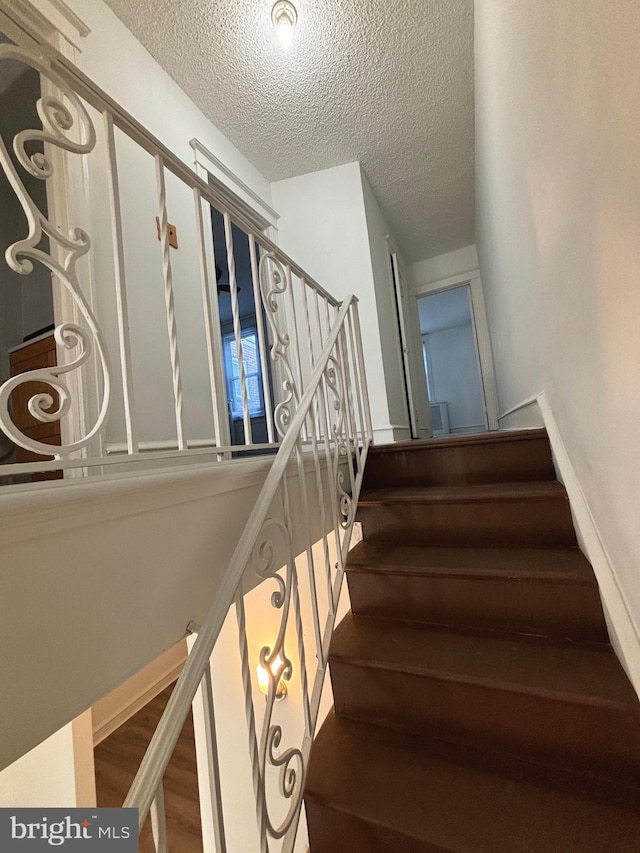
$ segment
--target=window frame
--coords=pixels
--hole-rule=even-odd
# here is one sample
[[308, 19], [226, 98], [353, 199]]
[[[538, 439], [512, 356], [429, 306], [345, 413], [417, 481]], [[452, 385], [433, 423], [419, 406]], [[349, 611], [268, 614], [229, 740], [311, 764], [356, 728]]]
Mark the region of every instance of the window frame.
[[[257, 325], [251, 325], [241, 330], [240, 338], [241, 344], [245, 338], [253, 337], [255, 342], [255, 351], [257, 367], [257, 371], [249, 373], [247, 370], [244, 344], [242, 348], [243, 361], [245, 365], [245, 379], [249, 412], [249, 418], [265, 417], [266, 413], [263, 384], [262, 383], [262, 366], [260, 354]], [[239, 410], [234, 411], [234, 402], [236, 398], [234, 391], [234, 383], [240, 383], [240, 376], [233, 376], [232, 358], [237, 358], [235, 333], [231, 331], [222, 335], [222, 343], [225, 381], [230, 417], [235, 420], [242, 420], [244, 416], [241, 403]], [[255, 377], [257, 382], [259, 405], [259, 410], [252, 412], [251, 407], [248, 382]]]

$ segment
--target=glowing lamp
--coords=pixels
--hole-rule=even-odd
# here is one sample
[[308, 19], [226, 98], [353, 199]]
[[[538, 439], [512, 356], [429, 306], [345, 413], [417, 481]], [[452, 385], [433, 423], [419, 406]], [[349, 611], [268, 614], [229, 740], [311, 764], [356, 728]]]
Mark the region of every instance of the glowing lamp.
[[[267, 669], [260, 661], [257, 667], [257, 677], [259, 689], [263, 694], [268, 695], [270, 682], [278, 680], [275, 695], [276, 700], [283, 700], [287, 695], [287, 686], [285, 682], [285, 675], [289, 680], [291, 672], [290, 666], [285, 663], [278, 653], [275, 658], [270, 662]], [[266, 658], [270, 652], [263, 650], [261, 658]], [[271, 672], [271, 680], [269, 671]]]

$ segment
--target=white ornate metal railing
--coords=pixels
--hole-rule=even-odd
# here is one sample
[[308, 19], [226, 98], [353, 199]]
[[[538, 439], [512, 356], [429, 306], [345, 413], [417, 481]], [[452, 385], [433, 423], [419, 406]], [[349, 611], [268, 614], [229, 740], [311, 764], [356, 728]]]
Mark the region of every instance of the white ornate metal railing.
[[[0, 430], [35, 460], [2, 465], [3, 473], [101, 473], [115, 466], [205, 457], [223, 459], [238, 451], [278, 450], [212, 606], [125, 802], [140, 809], [141, 824], [150, 813], [157, 851], [168, 850], [169, 838], [164, 811], [163, 777], [195, 694], [201, 697], [214, 850], [293, 851], [298, 829], [308, 756], [321, 707], [328, 653], [366, 458], [372, 436], [356, 298], [339, 302], [315, 282], [264, 233], [258, 231], [226, 195], [218, 193], [58, 53], [2, 43], [0, 61], [20, 61], [40, 75], [42, 94], [36, 105], [41, 126], [23, 129], [9, 142], [0, 136], [0, 164], [25, 214], [25, 235], [6, 248], [5, 261], [16, 274], [28, 276], [36, 263], [50, 272], [55, 294], [57, 364], [38, 367], [7, 379], [0, 387]], [[217, 726], [212, 665], [233, 613], [238, 663], [224, 675], [240, 693], [245, 731], [233, 740], [232, 756], [246, 756], [252, 793], [244, 824], [253, 826], [253, 842], [226, 842], [233, 835], [225, 807], [224, 752]], [[36, 424], [62, 423], [60, 447], [33, 438], [16, 420], [15, 392], [20, 391]], [[139, 396], [153, 403], [162, 385], [169, 401], [158, 429], [151, 429]], [[27, 190], [25, 177], [47, 184], [48, 211], [39, 208]], [[221, 322], [217, 281], [226, 269], [229, 314], [227, 332]], [[247, 320], [238, 294], [252, 294], [252, 360], [246, 354]], [[145, 306], [155, 293], [162, 304], [160, 324], [145, 324]], [[170, 225], [177, 217], [183, 254], [173, 248]], [[153, 183], [146, 189], [126, 183], [146, 170]], [[157, 356], [162, 343], [162, 369], [145, 357], [150, 346]], [[214, 217], [223, 223], [214, 241]], [[260, 401], [263, 422], [256, 416], [255, 399]], [[229, 365], [223, 370], [225, 340]]]
[[[168, 850], [162, 779], [197, 690], [203, 689], [209, 766], [213, 776], [216, 853], [228, 850], [219, 769], [220, 764], [210, 666], [211, 658], [230, 607], [236, 610], [239, 666], [227, 674], [227, 694], [236, 678], [242, 685], [246, 721], [246, 742], [233, 745], [238, 756], [249, 752], [254, 802], [245, 804], [244, 821], [254, 821], [257, 831], [255, 848], [243, 847], [244, 851], [293, 850], [300, 813], [306, 768], [319, 712], [329, 649], [367, 452], [372, 438], [356, 301], [350, 296], [341, 306], [302, 396], [298, 395], [296, 378], [288, 375], [289, 394], [275, 419], [283, 441], [226, 573], [218, 595], [202, 626], [124, 805], [139, 808], [141, 825], [151, 811], [157, 851]], [[271, 606], [279, 615], [271, 637], [251, 659], [246, 593], [258, 580], [267, 587]], [[279, 701], [292, 679], [297, 680], [299, 727], [293, 726], [297, 740], [278, 719]], [[256, 664], [264, 679], [266, 698], [259, 692]], [[305, 630], [304, 612], [311, 612], [310, 626]]]
[[[25, 215], [25, 235], [6, 248], [5, 259], [11, 271], [27, 278], [36, 263], [50, 272], [56, 307], [55, 328], [57, 364], [36, 367], [5, 380], [0, 387], [0, 429], [22, 452], [23, 461], [2, 465], [3, 475], [56, 471], [97, 474], [114, 465], [160, 463], [178, 457], [228, 459], [232, 453], [276, 449], [292, 407], [299, 402], [338, 310], [339, 302], [315, 282], [264, 233], [257, 230], [230, 198], [205, 182], [65, 58], [49, 48], [40, 52], [4, 42], [0, 47], [0, 62], [20, 62], [40, 75], [42, 94], [37, 103], [39, 125], [19, 131], [10, 143], [0, 137], [0, 163]], [[25, 430], [16, 415], [18, 395], [28, 396], [28, 416], [37, 424], [61, 422], [61, 443], [57, 447]], [[50, 213], [38, 207], [26, 188], [25, 178], [45, 183]], [[230, 331], [225, 335], [218, 283], [221, 274], [227, 278], [223, 288]], [[172, 248], [170, 221], [179, 225], [180, 249]], [[312, 444], [310, 416], [300, 436], [306, 447]], [[213, 219], [221, 216], [224, 231], [214, 239]], [[147, 318], [153, 304], [156, 323]], [[223, 338], [231, 343], [223, 354]]]

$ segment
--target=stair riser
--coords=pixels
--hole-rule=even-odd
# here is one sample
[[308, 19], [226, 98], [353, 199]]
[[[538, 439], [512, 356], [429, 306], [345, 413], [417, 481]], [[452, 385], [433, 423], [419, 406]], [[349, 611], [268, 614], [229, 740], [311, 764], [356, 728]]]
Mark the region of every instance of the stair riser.
[[552, 547], [569, 547], [575, 545], [575, 537], [568, 502], [564, 496], [558, 496], [540, 500], [497, 500], [466, 503], [445, 503], [435, 504], [401, 503], [382, 505], [360, 505], [357, 518], [363, 523], [363, 536], [371, 542], [382, 541], [386, 543], [445, 546]]
[[403, 853], [448, 853], [445, 849], [425, 841], [412, 838], [400, 832], [372, 823], [318, 802], [310, 797], [305, 797], [305, 805], [311, 853], [342, 853], [347, 850], [351, 853], [372, 853], [372, 851], [397, 851]]
[[361, 615], [399, 619], [458, 628], [498, 632], [530, 634], [552, 638], [607, 643], [608, 637], [599, 596], [595, 586], [506, 579], [433, 577], [372, 572], [348, 572], [348, 583], [353, 613]]
[[458, 485], [503, 482], [527, 482], [556, 479], [548, 439], [541, 437], [526, 440], [484, 443], [475, 445], [442, 448], [432, 445], [421, 448], [419, 444], [407, 450], [379, 453], [371, 452], [367, 463], [364, 488], [381, 488], [397, 486], [428, 485]]
[[336, 713], [364, 721], [401, 729], [416, 734], [428, 734], [445, 739], [475, 744], [563, 764], [582, 771], [637, 778], [637, 767], [640, 760], [640, 726], [637, 719], [619, 711], [584, 704], [576, 705], [539, 696], [373, 668], [332, 660], [331, 671]]

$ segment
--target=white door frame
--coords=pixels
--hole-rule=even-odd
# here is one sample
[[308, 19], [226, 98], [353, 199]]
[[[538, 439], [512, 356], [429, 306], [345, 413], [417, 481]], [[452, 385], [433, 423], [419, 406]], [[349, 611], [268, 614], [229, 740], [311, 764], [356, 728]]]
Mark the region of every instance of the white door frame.
[[412, 438], [416, 438], [418, 434], [418, 428], [414, 405], [409, 358], [409, 342], [404, 313], [404, 296], [401, 278], [402, 274], [398, 257], [396, 251], [391, 251], [390, 258], [392, 277], [394, 286], [399, 328], [399, 339], [404, 375], [404, 380], [408, 413]]
[[[481, 279], [479, 271], [473, 271], [416, 286], [414, 292], [417, 311], [417, 300], [424, 296], [452, 289], [460, 286], [469, 285], [471, 315], [475, 341], [477, 358], [483, 393], [487, 425], [490, 431], [498, 430], [498, 408], [497, 391], [489, 331]], [[421, 348], [421, 338], [414, 343]]]
[[430, 413], [426, 389], [426, 379], [422, 357], [418, 358], [413, 343], [420, 330], [417, 318], [417, 306], [410, 298], [403, 262], [392, 236], [387, 234], [386, 239], [390, 287], [395, 294], [395, 302], [397, 306], [399, 327], [398, 332], [398, 355], [404, 369], [404, 379], [406, 384], [407, 412], [412, 438], [431, 438]]

